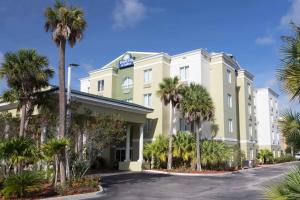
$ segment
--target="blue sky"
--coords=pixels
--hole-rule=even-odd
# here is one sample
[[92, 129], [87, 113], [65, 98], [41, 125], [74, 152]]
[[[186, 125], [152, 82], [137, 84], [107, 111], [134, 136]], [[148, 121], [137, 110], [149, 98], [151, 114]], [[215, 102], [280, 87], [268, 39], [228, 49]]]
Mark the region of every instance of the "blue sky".
[[[79, 83], [78, 78], [85, 77], [89, 71], [100, 67], [126, 51], [149, 51], [166, 52], [171, 55], [199, 48], [204, 48], [210, 51], [218, 52], [222, 51], [234, 54], [241, 66], [255, 75], [255, 86], [260, 87], [269, 86], [281, 94], [281, 102], [285, 107], [289, 105], [287, 96], [280, 91], [274, 75], [275, 71], [280, 65], [280, 57], [281, 35], [290, 34], [289, 23], [291, 19], [300, 25], [300, 0], [253, 0], [249, 1], [233, 0], [222, 1], [218, 0], [125, 0], [95, 0], [83, 1], [68, 0], [67, 3], [82, 7], [85, 12], [88, 25], [83, 40], [73, 48], [67, 48], [66, 55], [66, 63], [79, 63], [81, 67], [73, 70], [72, 88], [79, 89]], [[43, 31], [44, 20], [43, 13], [46, 7], [53, 4], [54, 0], [0, 0], [0, 63], [6, 51], [15, 51], [20, 48], [35, 48], [40, 53], [48, 56], [52, 67], [57, 69], [58, 61], [58, 49], [51, 40], [51, 36]], [[6, 88], [2, 80], [0, 84], [0, 92]], [[57, 84], [57, 75], [51, 82]], [[294, 102], [291, 106], [297, 106]]]

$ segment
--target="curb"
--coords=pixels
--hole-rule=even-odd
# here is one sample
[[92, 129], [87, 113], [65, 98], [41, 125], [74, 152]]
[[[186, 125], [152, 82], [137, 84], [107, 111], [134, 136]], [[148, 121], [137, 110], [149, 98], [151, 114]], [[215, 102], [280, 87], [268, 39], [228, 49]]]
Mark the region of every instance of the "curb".
[[100, 192], [102, 191], [96, 191], [98, 192], [86, 193], [78, 194], [63, 196], [58, 196], [46, 198], [43, 198], [43, 200], [80, 200], [94, 198], [98, 198], [104, 196], [105, 192], [104, 191]]
[[144, 170], [141, 172], [151, 174], [164, 174], [176, 176], [223, 176], [228, 175], [234, 173], [232, 172], [217, 173], [213, 174], [204, 174], [188, 173], [183, 173], [173, 172], [169, 172], [154, 170]]
[[293, 162], [288, 162], [275, 164], [264, 166], [260, 166], [253, 168], [242, 169], [240, 170], [229, 172], [220, 173], [210, 174], [202, 174], [188, 173], [172, 172], [168, 172], [156, 170], [145, 170], [141, 171], [144, 173], [153, 174], [163, 174], [177, 176], [201, 176], [206, 177], [204, 176], [217, 177], [222, 176], [229, 175], [237, 173], [241, 172], [240, 173], [254, 170], [259, 169], [268, 168], [276, 166], [278, 166], [295, 163], [300, 163], [299, 161], [291, 161]]

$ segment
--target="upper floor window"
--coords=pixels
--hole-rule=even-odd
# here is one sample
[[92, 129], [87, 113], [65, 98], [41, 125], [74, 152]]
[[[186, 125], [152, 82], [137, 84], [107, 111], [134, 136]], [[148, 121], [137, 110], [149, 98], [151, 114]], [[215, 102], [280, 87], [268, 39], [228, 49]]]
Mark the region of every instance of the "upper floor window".
[[183, 66], [185, 67], [180, 67], [180, 75], [179, 73], [180, 77], [179, 76], [180, 80], [188, 80], [189, 76], [189, 66]]
[[229, 133], [232, 133], [233, 131], [233, 121], [234, 120], [230, 119], [228, 121], [228, 127]]
[[179, 123], [179, 130], [182, 131], [189, 131], [191, 127], [190, 128], [190, 124], [187, 123], [184, 119], [180, 118]]
[[247, 85], [248, 93], [250, 96], [252, 93], [251, 86], [249, 82]]
[[251, 115], [252, 113], [252, 105], [250, 104], [248, 104], [248, 114]]
[[228, 107], [231, 108], [232, 108], [232, 96], [229, 94], [227, 94], [227, 99]]
[[144, 83], [151, 83], [152, 79], [152, 69], [146, 69], [148, 70], [144, 70]]
[[228, 68], [227, 70], [227, 74], [225, 75], [227, 75], [227, 79], [228, 83], [231, 83], [232, 81], [231, 76], [231, 72]]
[[133, 81], [130, 77], [126, 77], [123, 81], [122, 86], [123, 89], [127, 89], [132, 87], [133, 85]]
[[249, 134], [251, 140], [253, 136], [253, 130], [251, 125], [249, 125]]
[[99, 80], [98, 83], [98, 91], [104, 91], [104, 80]]
[[144, 94], [144, 106], [149, 107], [153, 106], [152, 105], [152, 94], [150, 93], [146, 94]]

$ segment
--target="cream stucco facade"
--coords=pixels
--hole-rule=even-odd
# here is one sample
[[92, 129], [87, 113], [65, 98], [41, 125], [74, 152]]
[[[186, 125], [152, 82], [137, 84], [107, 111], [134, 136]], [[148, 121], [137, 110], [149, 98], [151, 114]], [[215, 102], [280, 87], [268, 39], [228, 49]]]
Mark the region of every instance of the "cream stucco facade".
[[[224, 141], [232, 145], [238, 145], [245, 154], [247, 159], [254, 159], [256, 154], [256, 144], [255, 123], [253, 95], [253, 75], [241, 67], [232, 55], [224, 53], [210, 53], [203, 49], [195, 50], [175, 55], [170, 55], [166, 53], [140, 52], [127, 52], [117, 58], [106, 65], [96, 70], [90, 72], [88, 77], [80, 79], [81, 91], [92, 93], [131, 102], [152, 108], [153, 112], [147, 115], [147, 122], [145, 126], [144, 142], [149, 142], [160, 134], [168, 134], [170, 126], [170, 110], [169, 106], [164, 106], [159, 98], [156, 94], [159, 87], [159, 83], [166, 77], [173, 77], [178, 76], [182, 84], [196, 83], [202, 85], [207, 88], [213, 100], [215, 108], [215, 119], [214, 123], [218, 125], [218, 131], [214, 139]], [[177, 110], [176, 117], [176, 124], [173, 131], [175, 135], [177, 131], [189, 129], [189, 126], [182, 117], [181, 113]], [[211, 123], [204, 123], [202, 137], [211, 138]]]

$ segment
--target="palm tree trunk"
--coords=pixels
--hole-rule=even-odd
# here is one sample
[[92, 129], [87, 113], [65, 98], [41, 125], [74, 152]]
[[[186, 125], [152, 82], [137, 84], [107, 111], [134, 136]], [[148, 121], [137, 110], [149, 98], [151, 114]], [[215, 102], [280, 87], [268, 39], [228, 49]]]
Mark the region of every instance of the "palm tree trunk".
[[[66, 43], [65, 39], [60, 41], [59, 54], [60, 59], [59, 64], [59, 137], [64, 139], [65, 135], [66, 115], [66, 104], [65, 85], [65, 51]], [[59, 159], [60, 171], [60, 180], [62, 185], [64, 185], [66, 179], [65, 175], [66, 171], [65, 164], [65, 156], [60, 155], [62, 159]]]
[[26, 113], [26, 104], [23, 104], [21, 108], [21, 113], [20, 126], [19, 135], [20, 137], [24, 136], [25, 121]]
[[202, 126], [201, 125], [199, 122], [195, 122], [196, 136], [196, 165], [197, 171], [201, 171], [201, 167], [200, 152], [200, 128], [198, 128]]
[[174, 110], [175, 109], [171, 104], [171, 120], [170, 125], [169, 136], [169, 140], [168, 155], [168, 159], [167, 168], [168, 170], [172, 169], [172, 150], [173, 134], [173, 126]]

